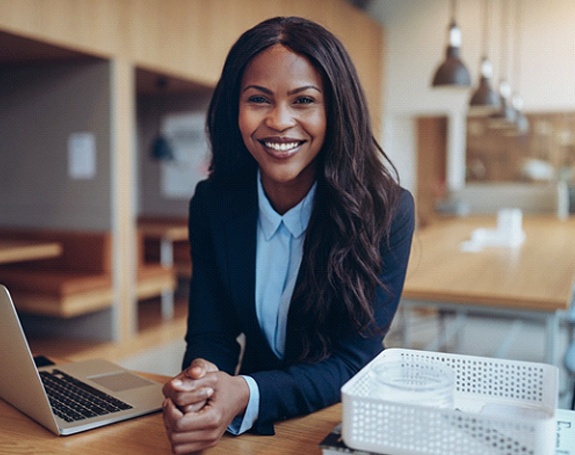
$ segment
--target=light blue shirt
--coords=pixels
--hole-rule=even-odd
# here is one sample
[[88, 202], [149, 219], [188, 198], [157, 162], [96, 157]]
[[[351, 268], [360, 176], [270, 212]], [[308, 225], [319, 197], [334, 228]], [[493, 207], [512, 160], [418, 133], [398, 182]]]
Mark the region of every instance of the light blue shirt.
[[[285, 348], [286, 330], [289, 307], [302, 258], [304, 236], [311, 214], [316, 185], [314, 184], [304, 199], [297, 205], [283, 215], [279, 215], [273, 208], [263, 189], [259, 172], [257, 177], [259, 214], [257, 228], [257, 235], [255, 301], [258, 320], [271, 348], [278, 358], [283, 359]], [[259, 410], [259, 389], [254, 379], [248, 376], [242, 376], [246, 381], [250, 390], [250, 398], [244, 415], [236, 418], [228, 428], [231, 433], [240, 434], [250, 429], [257, 419]]]

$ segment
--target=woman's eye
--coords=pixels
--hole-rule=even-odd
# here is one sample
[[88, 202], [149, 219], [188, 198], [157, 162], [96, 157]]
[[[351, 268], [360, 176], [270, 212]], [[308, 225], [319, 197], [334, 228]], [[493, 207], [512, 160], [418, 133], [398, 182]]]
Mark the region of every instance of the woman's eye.
[[296, 104], [310, 104], [314, 102], [313, 98], [309, 97], [301, 97], [296, 100]]
[[258, 104], [261, 103], [265, 103], [266, 101], [266, 99], [264, 97], [260, 96], [250, 96], [248, 100], [249, 102]]

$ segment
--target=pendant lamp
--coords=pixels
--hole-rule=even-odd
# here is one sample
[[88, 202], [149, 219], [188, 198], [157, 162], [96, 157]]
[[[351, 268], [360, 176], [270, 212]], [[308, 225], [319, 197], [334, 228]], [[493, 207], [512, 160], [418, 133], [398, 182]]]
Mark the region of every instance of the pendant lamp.
[[512, 106], [515, 112], [515, 121], [517, 134], [525, 134], [529, 129], [529, 122], [523, 111], [523, 101], [518, 88], [520, 80], [520, 63], [521, 51], [520, 47], [521, 29], [521, 2], [517, 0], [513, 0], [515, 3], [515, 27], [513, 52], [514, 76], [515, 89], [512, 95]]
[[168, 80], [163, 77], [159, 77], [156, 82], [155, 86], [156, 86], [159, 98], [162, 98], [158, 102], [157, 123], [158, 121], [156, 137], [153, 139], [151, 147], [151, 158], [157, 161], [173, 161], [175, 158], [171, 145], [167, 137], [161, 132], [161, 116], [164, 110], [164, 98], [166, 94], [168, 84]]
[[448, 43], [445, 60], [440, 64], [435, 73], [432, 82], [432, 87], [469, 87], [471, 84], [471, 78], [468, 70], [460, 58], [461, 32], [455, 21], [455, 0], [451, 0], [451, 19], [448, 31]]
[[480, 76], [478, 85], [470, 100], [470, 106], [469, 113], [477, 115], [486, 115], [491, 113], [500, 107], [500, 101], [499, 96], [495, 90], [491, 87], [491, 80], [493, 72], [493, 68], [488, 56], [487, 48], [488, 44], [489, 12], [489, 0], [483, 0], [483, 35], [482, 39], [483, 43], [483, 49], [480, 67]]
[[515, 122], [516, 130], [517, 134], [524, 134], [528, 132], [530, 126], [528, 118], [525, 115], [523, 111], [523, 100], [519, 93], [515, 92], [512, 96], [512, 107], [515, 112]]
[[500, 105], [497, 111], [490, 115], [490, 126], [494, 128], [514, 128], [514, 123], [516, 119], [516, 112], [512, 105], [511, 94], [511, 88], [507, 80], [503, 76], [499, 83], [499, 93]]
[[507, 72], [507, 53], [508, 41], [505, 34], [508, 32], [507, 15], [507, 0], [501, 0], [502, 9], [501, 18], [501, 60], [500, 71], [499, 92], [500, 106], [497, 111], [490, 115], [490, 126], [494, 128], [508, 129], [515, 128], [516, 112], [512, 105], [511, 94], [511, 86], [506, 78]]

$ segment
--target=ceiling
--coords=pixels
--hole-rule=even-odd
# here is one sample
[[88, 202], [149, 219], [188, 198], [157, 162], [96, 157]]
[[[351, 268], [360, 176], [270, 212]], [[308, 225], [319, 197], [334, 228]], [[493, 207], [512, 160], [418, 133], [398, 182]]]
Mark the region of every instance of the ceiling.
[[[89, 54], [54, 45], [2, 31], [0, 31], [0, 65], [33, 65], [60, 62], [100, 60], [100, 58]], [[139, 94], [153, 94], [186, 93], [211, 90], [208, 86], [192, 82], [183, 78], [167, 74], [155, 70], [136, 67], [136, 89]]]
[[21, 64], [36, 63], [46, 61], [54, 61], [76, 59], [85, 59], [90, 58], [85, 54], [80, 53], [65, 48], [52, 45], [31, 39], [0, 31], [0, 64]]

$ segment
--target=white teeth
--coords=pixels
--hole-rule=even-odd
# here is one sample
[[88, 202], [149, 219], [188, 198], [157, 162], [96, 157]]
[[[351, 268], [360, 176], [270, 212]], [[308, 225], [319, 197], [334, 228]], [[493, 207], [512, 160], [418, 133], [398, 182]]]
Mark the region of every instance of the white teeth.
[[299, 142], [283, 143], [269, 142], [265, 142], [265, 146], [274, 150], [279, 151], [286, 151], [290, 150], [299, 146]]

